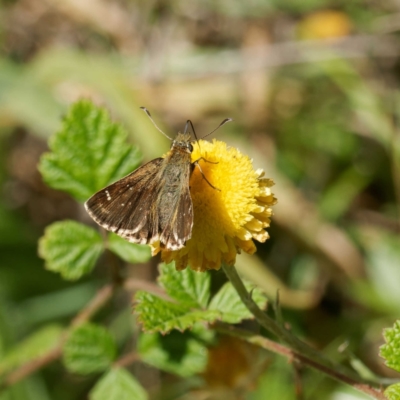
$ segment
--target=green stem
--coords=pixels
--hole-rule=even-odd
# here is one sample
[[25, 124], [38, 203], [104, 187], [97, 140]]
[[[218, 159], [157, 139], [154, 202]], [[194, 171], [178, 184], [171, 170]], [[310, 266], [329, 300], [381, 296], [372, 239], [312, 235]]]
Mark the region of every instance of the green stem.
[[345, 367], [339, 364], [334, 364], [308, 345], [300, 340], [290, 332], [261, 310], [253, 300], [250, 294], [245, 287], [243, 282], [234, 266], [223, 265], [222, 268], [228, 278], [238, 293], [242, 301], [248, 309], [255, 317], [259, 324], [282, 341], [290, 345], [289, 349], [267, 339], [261, 337], [257, 337], [257, 341], [261, 342], [268, 346], [273, 351], [277, 349], [283, 350], [282, 352], [276, 351], [275, 352], [294, 358], [306, 365], [326, 374], [339, 381], [349, 384], [357, 389], [378, 399], [386, 399], [382, 392], [377, 390], [362, 382], [357, 374]]

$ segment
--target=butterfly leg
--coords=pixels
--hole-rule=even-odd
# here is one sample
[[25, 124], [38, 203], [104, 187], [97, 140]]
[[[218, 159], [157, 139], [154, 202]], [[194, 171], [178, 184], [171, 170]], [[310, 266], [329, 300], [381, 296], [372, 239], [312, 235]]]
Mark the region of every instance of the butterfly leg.
[[199, 162], [201, 160], [202, 160], [209, 163], [213, 164], [217, 164], [220, 162], [212, 162], [208, 160], [203, 157], [200, 157], [200, 158], [194, 161], [193, 164], [195, 164]]
[[[197, 162], [201, 159], [202, 159], [206, 161], [208, 160], [201, 158], [198, 160], [194, 161], [193, 164], [194, 165], [198, 167], [203, 178], [212, 188], [216, 190], [221, 191], [221, 190], [217, 188], [209, 182], [209, 181], [206, 177], [199, 163]], [[218, 164], [213, 162], [212, 162], [214, 164]]]

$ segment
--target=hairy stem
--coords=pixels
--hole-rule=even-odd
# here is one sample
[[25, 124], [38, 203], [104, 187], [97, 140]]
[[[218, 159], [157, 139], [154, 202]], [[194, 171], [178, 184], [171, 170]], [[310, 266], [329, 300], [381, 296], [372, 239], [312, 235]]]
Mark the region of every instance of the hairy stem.
[[[234, 266], [223, 265], [223, 269], [226, 275], [238, 293], [242, 301], [249, 310], [255, 317], [259, 324], [282, 341], [289, 345], [289, 348], [265, 338], [251, 334], [243, 333], [244, 331], [234, 330], [237, 336], [241, 336], [246, 340], [274, 352], [296, 360], [337, 380], [348, 384], [361, 391], [377, 399], [382, 400], [386, 399], [383, 393], [363, 382], [357, 374], [341, 365], [333, 363], [318, 352], [300, 340], [284, 327], [280, 325], [273, 319], [261, 310], [258, 306], [252, 299], [251, 295], [247, 290], [244, 285]], [[225, 333], [229, 334], [232, 330], [227, 329]]]

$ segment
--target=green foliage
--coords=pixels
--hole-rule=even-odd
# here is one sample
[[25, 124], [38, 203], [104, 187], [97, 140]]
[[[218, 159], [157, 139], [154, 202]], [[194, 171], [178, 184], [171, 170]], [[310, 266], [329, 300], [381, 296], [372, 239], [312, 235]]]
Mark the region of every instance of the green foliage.
[[144, 263], [150, 259], [151, 255], [150, 247], [146, 245], [140, 245], [133, 243], [131, 243], [117, 235], [113, 233], [109, 233], [108, 238], [108, 248], [126, 262], [131, 263]]
[[89, 395], [89, 400], [145, 400], [149, 398], [146, 392], [140, 384], [129, 372], [122, 368], [113, 368], [100, 379], [92, 390]]
[[142, 333], [139, 338], [138, 345], [138, 351], [142, 360], [147, 363], [159, 369], [179, 375], [183, 377], [188, 377], [203, 371], [206, 365], [207, 359], [207, 352], [203, 331], [209, 333], [213, 336], [211, 332], [200, 326], [194, 326], [193, 330], [181, 333], [176, 330], [167, 335], [163, 335], [159, 333]]
[[400, 400], [400, 383], [396, 383], [398, 384], [394, 384], [385, 389], [385, 394], [388, 399], [389, 400]]
[[[291, 400], [298, 400], [294, 388], [289, 383], [293, 378], [293, 371], [286, 361], [279, 358], [277, 358], [269, 362], [268, 366], [259, 378], [259, 384], [257, 388], [249, 394], [248, 400], [264, 400], [268, 399]], [[307, 394], [308, 387], [313, 385], [309, 384], [304, 384], [304, 390]], [[320, 397], [310, 396], [304, 398], [313, 398], [317, 399]]]
[[[244, 319], [248, 319], [253, 318], [253, 316], [243, 303], [231, 283], [227, 282], [213, 298], [208, 308], [210, 310], [217, 310], [221, 312], [221, 319], [223, 322], [235, 324], [240, 322]], [[246, 288], [251, 294], [252, 298], [261, 309], [265, 308], [266, 304], [266, 299], [259, 288], [252, 289], [252, 285], [248, 283], [245, 284]]]
[[400, 372], [400, 320], [397, 320], [392, 328], [388, 328], [384, 330], [384, 336], [386, 343], [380, 347], [380, 354], [385, 360], [387, 366], [396, 370]]
[[220, 317], [219, 311], [209, 310], [199, 310], [193, 309], [185, 304], [180, 304], [167, 301], [149, 293], [142, 291], [138, 291], [135, 297], [136, 304], [135, 311], [139, 322], [143, 324], [143, 329], [148, 332], [157, 332], [166, 333], [174, 329], [182, 331], [191, 327], [198, 322], [212, 322], [216, 320]]
[[[107, 26], [107, 18], [90, 20], [84, 11], [75, 10], [74, 18], [65, 18], [65, 8], [55, 7], [32, 25], [32, 15], [15, 0], [7, 0], [0, 11], [2, 18], [2, 58], [0, 62], [0, 154], [4, 201], [0, 200], [0, 373], [22, 365], [57, 345], [62, 329], [34, 334], [10, 351], [10, 346], [40, 323], [52, 319], [65, 320], [81, 310], [93, 295], [96, 284], [92, 279], [85, 286], [62, 281], [59, 276], [41, 271], [34, 241], [42, 223], [67, 215], [80, 220], [83, 209], [64, 209], [64, 201], [57, 204], [30, 174], [42, 141], [59, 128], [39, 166], [45, 181], [83, 201], [101, 187], [133, 170], [138, 154], [123, 143], [124, 129], [114, 126], [107, 113], [82, 100], [67, 112], [67, 101], [80, 95], [92, 96], [108, 106], [125, 125], [148, 159], [161, 155], [168, 144], [138, 107], [145, 104], [154, 112], [157, 122], [168, 121], [168, 127], [181, 127], [183, 117], [202, 122], [197, 131], [207, 132], [226, 116], [239, 116], [239, 120], [216, 135], [235, 135], [226, 142], [240, 146], [275, 182], [281, 204], [275, 211], [280, 221], [277, 227], [272, 219], [271, 241], [257, 245], [263, 270], [278, 274], [281, 282], [269, 281], [254, 264], [245, 266], [257, 283], [271, 287], [272, 294], [280, 285], [284, 318], [295, 332], [307, 333], [305, 340], [319, 347], [348, 338], [354, 353], [373, 362], [377, 356], [375, 347], [362, 344], [379, 340], [377, 330], [370, 328], [400, 313], [398, 230], [399, 191], [398, 123], [400, 112], [397, 53], [396, 10], [395, 2], [334, 2], [326, 0], [216, 1], [170, 2], [167, 20], [159, 2], [143, 8], [140, 2], [117, 2], [117, 13], [124, 28], [124, 18], [134, 12], [143, 23], [134, 26], [135, 33]], [[143, 298], [143, 319], [155, 309], [154, 323], [164, 324], [162, 310], [178, 318], [169, 325], [191, 325], [200, 313], [218, 312], [218, 319], [232, 324], [250, 316], [228, 283], [211, 300], [208, 274], [178, 273], [172, 269], [159, 279], [171, 301], [150, 297]], [[160, 373], [159, 393], [151, 393], [154, 398], [196, 398], [206, 391], [190, 392], [187, 377], [203, 370], [208, 342], [196, 332], [199, 325], [210, 334], [214, 330], [195, 322], [190, 330], [139, 334], [138, 349], [142, 361], [185, 378], [172, 380]], [[296, 395], [294, 367], [285, 360], [268, 354], [258, 371], [250, 371], [231, 392], [246, 398], [292, 400]], [[45, 374], [37, 373], [0, 395], [1, 399], [14, 400], [80, 399], [87, 391], [88, 379], [63, 379], [64, 371], [57, 366], [49, 366]], [[63, 237], [52, 238], [48, 235], [41, 240], [41, 254], [45, 253], [46, 264], [72, 280], [94, 268], [82, 265], [85, 257], [96, 259], [100, 246], [97, 236], [91, 246], [86, 239], [68, 248]], [[92, 400], [142, 399], [148, 397], [126, 370], [110, 368], [89, 395]], [[300, 368], [304, 399], [361, 398], [329, 379], [321, 379], [314, 370]], [[128, 348], [135, 328], [130, 311], [130, 298], [117, 292], [116, 303], [100, 312], [98, 321], [116, 321], [120, 348]], [[176, 56], [165, 55], [160, 63], [145, 63], [152, 55], [140, 41], [161, 24], [168, 34], [168, 46]], [[103, 245], [127, 262], [141, 262], [149, 257], [148, 247], [135, 246], [110, 233]], [[344, 22], [349, 21], [350, 31], [337, 40], [296, 41], [309, 15], [318, 24], [307, 28], [331, 34]], [[397, 324], [385, 346], [388, 360], [396, 366]], [[359, 240], [354, 231], [365, 231], [371, 227], [377, 228], [370, 240]], [[314, 304], [322, 297], [329, 313], [300, 300], [306, 297]], [[333, 10], [340, 18], [327, 19], [310, 12]], [[386, 389], [388, 399], [399, 399], [399, 384]], [[196, 14], [196, 23], [180, 24], [179, 32], [173, 29], [186, 16]], [[154, 34], [153, 49], [162, 48], [167, 38]], [[67, 260], [77, 248], [83, 250], [66, 268], [60, 260]], [[151, 382], [153, 370], [141, 370], [142, 382]], [[236, 84], [235, 77], [250, 74], [252, 79]], [[141, 270], [129, 270], [130, 278], [142, 277]], [[268, 58], [252, 49], [269, 48]], [[100, 14], [107, 15], [107, 3], [103, 1]], [[60, 20], [67, 29], [54, 30]], [[59, 116], [68, 113], [60, 129]], [[213, 290], [223, 276], [216, 274]], [[49, 27], [57, 40], [49, 40]], [[387, 381], [377, 378], [377, 388]], [[68, 41], [68, 47], [53, 46]], [[171, 395], [172, 385], [179, 395]], [[311, 227], [315, 237], [304, 228]], [[301, 281], [291, 279], [301, 274]], [[86, 253], [95, 247], [95, 254]]]
[[[161, 266], [159, 281], [173, 301], [168, 301], [143, 291], [137, 291], [135, 298], [135, 310], [138, 320], [142, 324], [145, 331], [166, 333], [174, 329], [182, 331], [193, 326], [198, 322], [213, 322], [217, 320], [233, 323], [238, 323], [244, 319], [253, 317], [242, 303], [238, 295], [230, 283], [225, 284], [207, 305], [210, 294], [210, 282], [208, 274], [193, 271], [189, 268], [185, 270], [181, 281], [179, 281], [180, 272], [176, 271], [173, 264]], [[262, 309], [266, 306], [266, 299], [258, 289], [253, 291], [253, 298]], [[247, 284], [248, 291], [252, 287]]]
[[63, 221], [54, 223], [46, 228], [45, 235], [39, 240], [39, 255], [45, 259], [45, 264], [46, 268], [54, 272], [59, 272], [66, 280], [75, 280], [88, 273], [92, 270], [103, 249], [103, 244], [101, 236], [93, 229], [74, 221]]
[[0, 361], [0, 375], [4, 374], [19, 366], [24, 364], [46, 353], [57, 346], [61, 337], [63, 330], [61, 326], [52, 324], [42, 328], [21, 342], [7, 353]]
[[86, 375], [92, 373], [105, 371], [110, 366], [116, 355], [116, 343], [110, 333], [103, 327], [90, 323], [86, 323], [72, 330], [63, 348], [63, 360], [66, 367], [70, 372]]
[[177, 271], [173, 263], [168, 264], [162, 264], [160, 267], [160, 276], [158, 280], [161, 285], [166, 291], [169, 296], [189, 307], [207, 307], [210, 294], [210, 275], [206, 273], [194, 272], [188, 268], [183, 271]]
[[65, 191], [80, 201], [84, 201], [101, 188], [129, 173], [139, 165], [141, 158], [137, 148], [126, 144], [127, 134], [121, 124], [113, 123], [105, 110], [97, 107], [88, 100], [80, 100], [73, 105], [63, 122], [61, 130], [50, 139], [49, 145], [51, 152], [44, 154], [41, 159], [39, 169], [46, 183], [53, 188]]

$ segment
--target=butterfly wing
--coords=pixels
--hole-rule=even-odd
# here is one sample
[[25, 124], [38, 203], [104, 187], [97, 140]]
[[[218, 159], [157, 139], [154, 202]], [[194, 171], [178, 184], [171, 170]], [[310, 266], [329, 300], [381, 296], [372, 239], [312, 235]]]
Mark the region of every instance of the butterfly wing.
[[178, 174], [169, 174], [164, 181], [164, 185], [160, 191], [159, 211], [158, 209], [160, 229], [160, 242], [167, 250], [177, 250], [183, 247], [188, 239], [191, 237], [193, 222], [193, 208], [189, 184], [190, 176], [192, 171], [192, 167], [190, 163], [190, 159], [188, 159], [184, 167], [180, 166]]
[[159, 225], [157, 211], [157, 200], [160, 188], [160, 182], [159, 175], [162, 170], [163, 158], [157, 158], [144, 165], [125, 177], [101, 190], [92, 196], [85, 204], [86, 209], [91, 217], [101, 226], [107, 230], [111, 231], [132, 242], [143, 244], [158, 240], [159, 236]]

